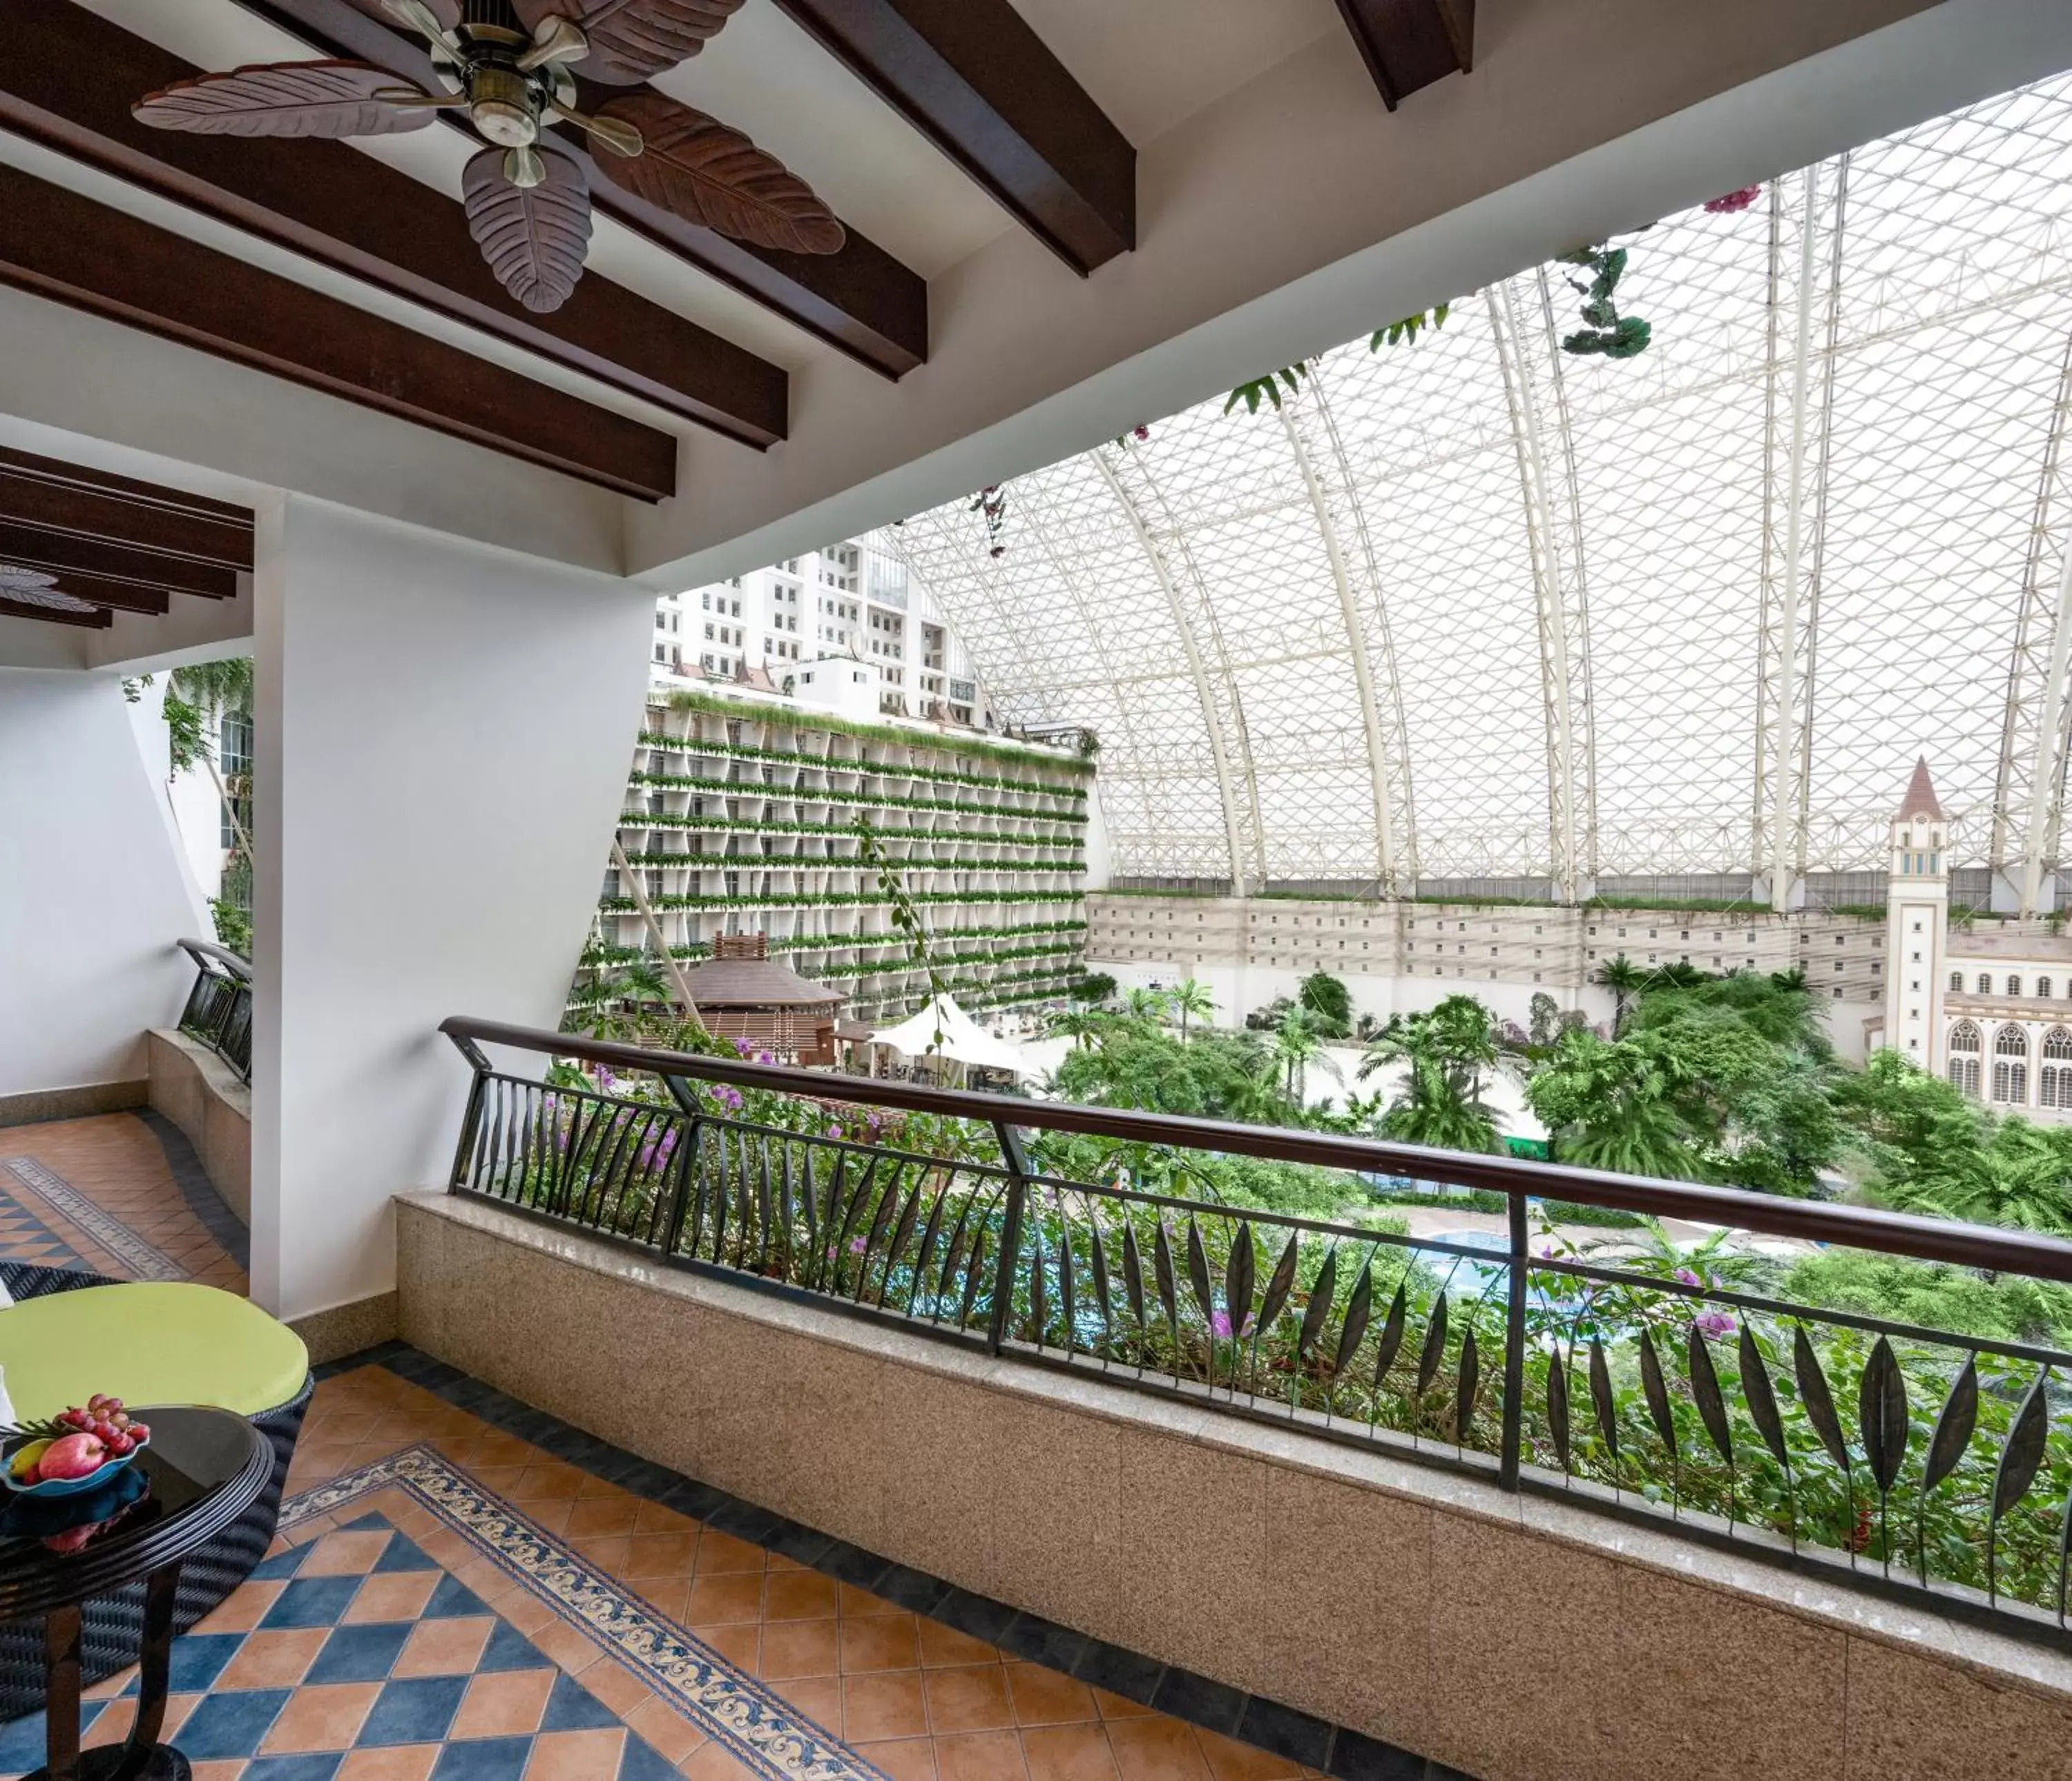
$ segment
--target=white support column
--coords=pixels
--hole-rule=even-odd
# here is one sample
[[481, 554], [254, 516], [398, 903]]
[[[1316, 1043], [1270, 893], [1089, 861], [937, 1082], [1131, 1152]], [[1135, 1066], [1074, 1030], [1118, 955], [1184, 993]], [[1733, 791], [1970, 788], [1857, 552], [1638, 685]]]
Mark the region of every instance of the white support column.
[[1801, 177], [1788, 360], [1783, 331], [1784, 253], [1782, 180], [1773, 185], [1770, 246], [1770, 354], [1766, 435], [1765, 518], [1755, 781], [1754, 875], [1768, 886], [1770, 907], [1780, 911], [1803, 903], [1811, 795], [1811, 747], [1831, 430], [1840, 261], [1848, 166], [1844, 156], [1824, 175], [1830, 193], [1823, 199], [1823, 168], [1810, 167]]
[[2038, 487], [2011, 664], [1995, 801], [1991, 857], [1994, 907], [2011, 905], [2024, 919], [2049, 913], [2056, 900], [2045, 881], [2058, 866], [2069, 732], [2072, 728], [2072, 533], [2058, 517], [2065, 434], [2072, 420], [2072, 338], [2068, 339]]
[[[1164, 553], [1145, 522], [1141, 507], [1105, 454], [1097, 450], [1091, 455], [1104, 483], [1122, 510], [1166, 601], [1201, 704], [1219, 788], [1229, 852], [1233, 893], [1242, 897], [1257, 886], [1266, 875], [1256, 785], [1236, 691], [1227, 674], [1212, 677], [1189, 604]], [[1136, 467], [1148, 482], [1150, 473], [1140, 464]]]
[[[1305, 393], [1282, 405], [1281, 418], [1308, 495], [1332, 572], [1359, 700], [1370, 773], [1376, 842], [1376, 871], [1382, 897], [1393, 899], [1414, 892], [1417, 873], [1411, 768], [1404, 714], [1379, 571], [1326, 395], [1324, 365], [1314, 364]], [[1355, 586], [1355, 561], [1346, 548], [1344, 532], [1305, 433], [1312, 426], [1322, 434], [1321, 449], [1328, 450], [1357, 536], [1361, 586]], [[1362, 593], [1369, 610], [1360, 610]]]
[[654, 609], [651, 590], [289, 496], [261, 511], [257, 566], [257, 740], [252, 1265], [254, 1298], [280, 1315], [297, 1318], [384, 1293], [394, 1285], [390, 1196], [444, 1183], [467, 1086], [467, 1073], [437, 1025], [459, 1012], [553, 1027], [591, 915], [624, 796], [627, 743], [640, 726]]
[[1545, 269], [1491, 287], [1485, 294], [1509, 403], [1535, 587], [1547, 739], [1551, 877], [1556, 902], [1572, 905], [1592, 894], [1596, 868], [1596, 816], [1586, 578], [1572, 446], [1551, 290]]

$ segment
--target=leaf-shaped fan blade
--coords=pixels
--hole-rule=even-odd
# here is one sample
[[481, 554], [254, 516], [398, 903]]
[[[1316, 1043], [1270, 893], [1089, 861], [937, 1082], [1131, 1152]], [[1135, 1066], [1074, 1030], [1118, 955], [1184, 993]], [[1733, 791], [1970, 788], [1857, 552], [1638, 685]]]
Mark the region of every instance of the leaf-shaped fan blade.
[[1694, 1323], [1688, 1334], [1688, 1362], [1692, 1394], [1706, 1431], [1722, 1458], [1730, 1466], [1733, 1462], [1731, 1428], [1716, 1373], [1705, 1338]]
[[[350, 0], [350, 3], [358, 10], [393, 28], [405, 27], [408, 22], [384, 0]], [[460, 0], [421, 0], [426, 8], [446, 31], [453, 31], [463, 22]]]
[[159, 129], [249, 137], [336, 138], [415, 130], [431, 123], [438, 113], [433, 109], [390, 105], [376, 95], [384, 93], [431, 97], [413, 84], [374, 65], [346, 60], [250, 65], [228, 73], [213, 73], [175, 83], [141, 100], [131, 109], [139, 122]]
[[1976, 1425], [1978, 1400], [1976, 1359], [1973, 1355], [1967, 1359], [1947, 1398], [1934, 1429], [1922, 1478], [1922, 1490], [1930, 1490], [1944, 1479], [1962, 1459]]
[[1996, 1521], [2005, 1516], [2027, 1491], [2038, 1471], [2045, 1450], [2050, 1413], [2046, 1394], [2049, 1370], [2041, 1371], [2023, 1400], [2004, 1447], [1993, 1488], [1992, 1516]]
[[582, 169], [570, 156], [543, 144], [536, 150], [547, 172], [539, 185], [524, 189], [512, 184], [504, 172], [504, 150], [488, 149], [470, 158], [463, 175], [463, 191], [469, 228], [495, 277], [521, 305], [536, 313], [551, 312], [567, 300], [582, 275], [591, 231], [590, 199]]
[[615, 99], [599, 109], [597, 116], [633, 125], [646, 144], [641, 154], [629, 158], [606, 151], [594, 162], [605, 177], [646, 200], [717, 232], [767, 249], [812, 254], [839, 253], [847, 240], [842, 225], [810, 187], [740, 132], [658, 94], [643, 93]]
[[1794, 1366], [1802, 1406], [1833, 1462], [1846, 1472], [1850, 1464], [1847, 1446], [1827, 1379], [1803, 1326], [1794, 1326]]
[[25, 593], [49, 589], [56, 586], [56, 577], [40, 570], [7, 562], [0, 562], [0, 595], [13, 598]]
[[1262, 1332], [1270, 1328], [1280, 1315], [1292, 1294], [1299, 1262], [1300, 1232], [1292, 1232], [1268, 1282], [1259, 1316], [1259, 1327]]
[[590, 53], [579, 64], [585, 76], [612, 84], [631, 84], [649, 78], [698, 53], [738, 10], [744, 0], [516, 0], [516, 10], [528, 31], [536, 31], [543, 21], [558, 15], [578, 27], [590, 40]]
[[1860, 1433], [1873, 1475], [1881, 1492], [1889, 1492], [1903, 1462], [1909, 1430], [1905, 1386], [1896, 1358], [1887, 1339], [1881, 1336], [1871, 1351], [1860, 1384], [1859, 1403]]
[[1740, 1337], [1739, 1354], [1743, 1401], [1766, 1446], [1781, 1465], [1789, 1465], [1788, 1451], [1776, 1396], [1761, 1350], [1749, 1322], [1744, 1320]]
[[1676, 1430], [1667, 1385], [1658, 1353], [1648, 1330], [1642, 1328], [1639, 1342], [1639, 1365], [1645, 1402], [1656, 1433], [1673, 1454], [1677, 1450]]

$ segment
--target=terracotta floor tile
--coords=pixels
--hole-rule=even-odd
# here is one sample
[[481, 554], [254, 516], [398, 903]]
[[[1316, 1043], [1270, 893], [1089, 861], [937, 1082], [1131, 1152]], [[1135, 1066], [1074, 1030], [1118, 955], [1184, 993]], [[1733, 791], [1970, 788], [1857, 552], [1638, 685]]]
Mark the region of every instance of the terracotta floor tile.
[[774, 1680], [807, 1676], [833, 1676], [840, 1668], [838, 1623], [831, 1619], [763, 1623], [761, 1656], [763, 1676]]
[[960, 1666], [1000, 1661], [1002, 1655], [996, 1647], [956, 1629], [926, 1617], [918, 1617], [922, 1664], [929, 1668]]
[[912, 1738], [925, 1734], [931, 1728], [920, 1671], [904, 1670], [851, 1676], [843, 1678], [843, 1736], [849, 1742]]
[[100, 1714], [82, 1742], [83, 1747], [95, 1747], [121, 1742], [126, 1738], [135, 1721], [138, 1703], [134, 1697], [114, 1701]]
[[527, 1635], [534, 1646], [551, 1660], [572, 1674], [579, 1672], [598, 1658], [601, 1651], [596, 1641], [557, 1618]]
[[578, 1680], [610, 1711], [623, 1717], [652, 1695], [652, 1691], [635, 1671], [615, 1658], [602, 1657], [582, 1672]]
[[681, 1772], [691, 1781], [764, 1781], [759, 1772], [741, 1762], [721, 1745], [715, 1742], [706, 1744], [680, 1765]]
[[1104, 1720], [1141, 1717], [1152, 1715], [1156, 1710], [1151, 1707], [1096, 1687], [1092, 1691], [1097, 1708]]
[[842, 1618], [861, 1617], [905, 1612], [897, 1606], [868, 1591], [845, 1583], [838, 1586], [838, 1611]]
[[536, 1738], [523, 1781], [599, 1781], [616, 1775], [627, 1735], [623, 1729], [599, 1729], [545, 1734]]
[[316, 1628], [255, 1631], [249, 1635], [218, 1677], [215, 1687], [224, 1690], [294, 1687], [300, 1683], [329, 1635], [330, 1629], [320, 1627]]
[[1143, 1718], [1110, 1721], [1107, 1725], [1108, 1738], [1123, 1781], [1211, 1781], [1210, 1773], [1192, 1727], [1161, 1714]]
[[412, 1630], [390, 1672], [396, 1678], [468, 1674], [479, 1660], [495, 1625], [491, 1619], [485, 1614], [421, 1622]]
[[677, 1764], [706, 1742], [705, 1734], [689, 1719], [660, 1697], [653, 1697], [625, 1715], [624, 1723], [655, 1749], [667, 1761]]
[[336, 1781], [426, 1781], [444, 1746], [436, 1745], [417, 1745], [349, 1751], [337, 1773]]
[[762, 1618], [763, 1580], [760, 1574], [743, 1573], [699, 1576], [693, 1581], [685, 1610], [688, 1624], [696, 1627], [731, 1622], [759, 1621]]
[[934, 1739], [927, 1737], [882, 1742], [851, 1742], [857, 1752], [882, 1771], [892, 1781], [938, 1781]]
[[448, 1735], [454, 1739], [532, 1734], [538, 1730], [556, 1675], [553, 1670], [532, 1670], [478, 1675], [471, 1679]]
[[834, 1581], [816, 1573], [800, 1572], [771, 1573], [765, 1583], [764, 1616], [768, 1621], [829, 1618], [836, 1613], [837, 1589]]
[[895, 1615], [875, 1616], [840, 1622], [841, 1668], [845, 1672], [915, 1668], [919, 1663], [919, 1642], [915, 1616], [903, 1611]]
[[1005, 1666], [1017, 1725], [1026, 1727], [1096, 1721], [1099, 1712], [1087, 1684], [1039, 1664], [1017, 1662]]
[[696, 1627], [696, 1636], [729, 1663], [747, 1676], [756, 1676], [761, 1674], [760, 1647], [763, 1629], [758, 1623]]
[[696, 1560], [696, 1569], [699, 1574], [749, 1571], [761, 1572], [764, 1568], [765, 1553], [763, 1548], [707, 1527], [701, 1531]]
[[702, 1525], [694, 1519], [661, 1504], [643, 1500], [639, 1503], [637, 1512], [635, 1532], [680, 1532], [696, 1534]]
[[1019, 1736], [1010, 1730], [993, 1730], [937, 1736], [935, 1741], [938, 1781], [1026, 1781], [1027, 1771]]
[[938, 1734], [1010, 1727], [1014, 1722], [1004, 1668], [997, 1664], [958, 1668], [928, 1670], [923, 1672], [931, 1730]]
[[[693, 1574], [701, 1536], [697, 1531], [680, 1529], [633, 1533], [623, 1569], [616, 1573], [631, 1581], [652, 1577], [688, 1577]], [[575, 1513], [580, 1515], [586, 1504], [578, 1503]]]
[[354, 1575], [366, 1576], [371, 1572], [393, 1537], [386, 1530], [339, 1531], [327, 1533], [316, 1542], [297, 1571], [298, 1577]]
[[841, 1679], [831, 1676], [771, 1681], [770, 1685], [787, 1704], [824, 1731], [840, 1738], [843, 1730], [843, 1709]]
[[196, 1630], [204, 1632], [247, 1631], [257, 1627], [286, 1587], [286, 1579], [263, 1579], [245, 1581], [199, 1624]]
[[1195, 1737], [1215, 1781], [1292, 1781], [1303, 1773], [1301, 1764], [1197, 1726]]
[[301, 1688], [290, 1696], [261, 1743], [262, 1754], [342, 1750], [351, 1747], [383, 1686], [379, 1682], [312, 1685]]
[[571, 1539], [607, 1535], [631, 1535], [638, 1514], [635, 1503], [629, 1499], [598, 1498], [577, 1501], [570, 1513], [564, 1530]]
[[1116, 1781], [1118, 1771], [1105, 1729], [1097, 1722], [1040, 1727], [1023, 1731], [1022, 1740], [1030, 1781]]

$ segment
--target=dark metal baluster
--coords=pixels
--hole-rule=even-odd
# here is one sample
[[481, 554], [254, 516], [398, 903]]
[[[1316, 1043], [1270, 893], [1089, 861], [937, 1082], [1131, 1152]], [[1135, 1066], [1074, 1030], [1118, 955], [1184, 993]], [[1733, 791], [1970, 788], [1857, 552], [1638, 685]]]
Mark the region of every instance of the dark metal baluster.
[[993, 1126], [1008, 1171], [1003, 1231], [987, 1335], [987, 1352], [997, 1355], [1001, 1350], [1011, 1314], [1028, 1186], [1028, 1166], [1020, 1130], [1001, 1121]]
[[1508, 1199], [1509, 1270], [1504, 1362], [1504, 1392], [1498, 1456], [1499, 1487], [1513, 1491], [1519, 1490], [1523, 1442], [1523, 1412], [1525, 1383], [1526, 1305], [1528, 1281], [1527, 1207], [1525, 1195], [1514, 1190]]
[[[673, 1257], [678, 1252], [693, 1194], [698, 1191], [698, 1168], [703, 1121], [694, 1116], [688, 1120], [677, 1150], [675, 1185], [661, 1245], [664, 1255]], [[692, 1252], [696, 1252], [697, 1232], [693, 1230]]]
[[450, 1191], [456, 1191], [467, 1183], [470, 1157], [482, 1112], [485, 1084], [491, 1069], [488, 1059], [471, 1040], [458, 1041], [464, 1056], [474, 1071], [450, 1178]]

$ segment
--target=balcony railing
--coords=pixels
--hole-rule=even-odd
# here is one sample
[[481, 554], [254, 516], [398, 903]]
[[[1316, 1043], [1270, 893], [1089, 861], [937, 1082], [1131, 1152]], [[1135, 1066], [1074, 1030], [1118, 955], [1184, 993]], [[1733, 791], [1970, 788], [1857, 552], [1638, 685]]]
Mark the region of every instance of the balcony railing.
[[[2072, 1424], [2060, 1399], [2072, 1352], [1786, 1302], [1741, 1288], [1732, 1262], [1697, 1273], [1641, 1232], [1580, 1244], [1556, 1235], [1549, 1205], [1590, 1206], [2051, 1282], [2072, 1281], [2072, 1244], [2021, 1232], [1342, 1137], [874, 1081], [610, 1043], [457, 1017], [442, 1026], [475, 1071], [450, 1187], [662, 1259], [1024, 1364], [1093, 1372], [1116, 1385], [1477, 1475], [1501, 1488], [1557, 1495], [1810, 1571], [2063, 1643], [2072, 1536]], [[1408, 1178], [1503, 1195], [1507, 1231], [1493, 1246], [1226, 1204], [1182, 1191], [1207, 1157], [1251, 1158], [1325, 1171], [1355, 1207], [1376, 1178]], [[546, 1079], [493, 1067], [483, 1044], [559, 1059]]]
[[230, 1065], [241, 1081], [249, 1081], [252, 1016], [251, 969], [244, 959], [217, 944], [183, 939], [178, 943], [195, 964], [198, 973], [179, 1022], [180, 1030], [204, 1043]]

